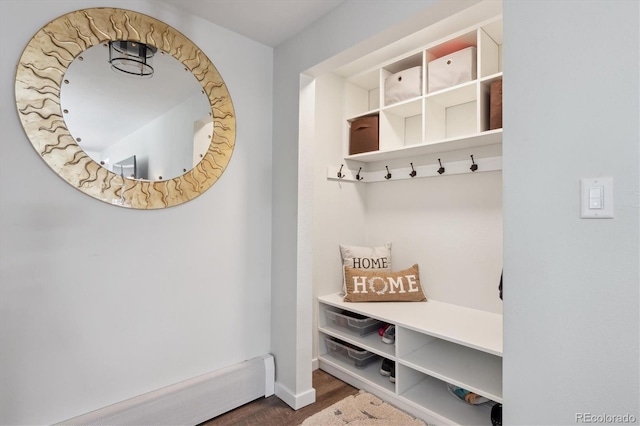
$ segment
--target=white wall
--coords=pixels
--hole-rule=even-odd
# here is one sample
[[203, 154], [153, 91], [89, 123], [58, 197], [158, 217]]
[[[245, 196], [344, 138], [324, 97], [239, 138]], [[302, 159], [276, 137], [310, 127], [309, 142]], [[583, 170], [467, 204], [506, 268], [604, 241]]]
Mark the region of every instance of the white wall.
[[[315, 129], [313, 138], [301, 139], [300, 150], [310, 149], [313, 153], [305, 171], [312, 175], [312, 182], [301, 191], [311, 196], [309, 215], [311, 234], [311, 246], [309, 252], [312, 256], [309, 281], [313, 289], [313, 330], [317, 330], [318, 305], [315, 301], [316, 297], [340, 291], [343, 279], [339, 244], [366, 246], [366, 186], [347, 182], [327, 179], [327, 166], [339, 167], [343, 163], [344, 151], [341, 143], [344, 132], [343, 122], [344, 118], [343, 103], [345, 86], [343, 78], [329, 73], [315, 79], [316, 92], [313, 100], [314, 106]], [[316, 360], [318, 351], [318, 335], [314, 331], [312, 356]], [[350, 165], [344, 164], [344, 173]], [[376, 245], [384, 243], [379, 241]]]
[[[4, 1], [0, 2], [0, 43], [3, 58], [0, 70], [1, 109], [0, 178], [0, 424], [49, 424], [270, 352], [270, 282], [271, 215], [272, 49], [155, 1]], [[198, 198], [183, 205], [156, 211], [136, 211], [108, 205], [78, 192], [53, 173], [30, 145], [18, 120], [13, 93], [16, 63], [30, 37], [48, 21], [72, 10], [99, 6], [115, 6], [140, 11], [170, 24], [193, 40], [215, 64], [228, 86], [236, 110], [238, 130], [235, 153], [225, 173], [213, 187]]]
[[[298, 138], [308, 134], [298, 129], [300, 74], [328, 60], [317, 69], [331, 70], [335, 60], [345, 63], [350, 58], [354, 59], [448, 16], [475, 3], [470, 1], [443, 2], [424, 0], [410, 0], [399, 2], [349, 0], [286, 42], [276, 48], [274, 52], [273, 223], [272, 262], [272, 350], [276, 359], [276, 394], [293, 406], [301, 406], [308, 403], [311, 391], [311, 379], [313, 295], [312, 291], [313, 239], [306, 214], [313, 210], [313, 195], [306, 184], [313, 181], [313, 177], [308, 175], [313, 169], [313, 152], [298, 151]], [[298, 171], [303, 185], [298, 188]], [[362, 19], [364, 7], [366, 7], [366, 19]], [[302, 82], [308, 87], [306, 77]]]
[[[504, 207], [505, 239], [504, 384], [505, 424], [542, 425], [576, 424], [576, 413], [635, 415], [636, 424], [640, 423], [639, 354], [640, 181], [639, 170], [639, 53], [639, 2], [635, 1], [506, 1], [504, 8]], [[615, 218], [610, 220], [586, 220], [579, 217], [579, 178], [609, 176], [614, 178]]]
[[[327, 179], [327, 168], [343, 165], [345, 174], [351, 165], [344, 162], [344, 148], [341, 142], [345, 133], [344, 118], [344, 110], [339, 106], [343, 104], [345, 86], [343, 78], [330, 73], [316, 78], [315, 115], [315, 132], [313, 140], [309, 143], [313, 148], [312, 168], [313, 172], [313, 186], [306, 190], [312, 190], [312, 227], [313, 231], [312, 252], [313, 287], [314, 297], [321, 296], [341, 290], [343, 280], [339, 244], [352, 245], [366, 245], [367, 224], [365, 220], [366, 214], [366, 186], [343, 181]], [[387, 241], [379, 241], [371, 244], [381, 245]], [[314, 302], [314, 310], [318, 306]], [[314, 357], [318, 356], [314, 349]], [[301, 147], [306, 144], [302, 141]]]
[[[458, 175], [374, 183], [367, 185], [366, 204], [367, 246], [386, 241], [393, 242], [392, 253], [393, 270], [406, 269], [415, 263], [419, 264], [421, 284], [428, 298], [490, 312], [503, 313], [503, 303], [499, 296], [498, 286], [503, 265], [502, 176], [499, 171]], [[430, 164], [438, 163], [432, 158]]]

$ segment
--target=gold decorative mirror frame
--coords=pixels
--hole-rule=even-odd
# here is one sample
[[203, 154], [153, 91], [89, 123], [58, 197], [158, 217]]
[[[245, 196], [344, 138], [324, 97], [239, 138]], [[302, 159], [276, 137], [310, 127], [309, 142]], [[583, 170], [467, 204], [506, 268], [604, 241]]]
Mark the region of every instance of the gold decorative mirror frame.
[[[236, 125], [235, 113], [229, 92], [217, 69], [200, 49], [185, 36], [167, 24], [146, 15], [128, 10], [113, 8], [91, 8], [72, 12], [53, 20], [36, 33], [26, 47], [19, 61], [16, 74], [15, 94], [18, 113], [23, 127], [34, 148], [56, 173], [74, 187], [99, 200], [115, 205], [137, 209], [155, 209], [179, 205], [195, 198], [212, 186], [220, 177], [228, 165], [235, 146]], [[127, 40], [140, 42], [163, 50], [174, 57], [190, 71], [200, 83], [210, 102], [213, 122], [213, 133], [209, 147], [202, 159], [193, 169], [176, 178], [158, 181], [132, 180], [113, 173], [91, 159], [76, 142], [66, 126], [60, 103], [60, 90], [66, 70], [76, 57], [90, 47], [115, 40]]]

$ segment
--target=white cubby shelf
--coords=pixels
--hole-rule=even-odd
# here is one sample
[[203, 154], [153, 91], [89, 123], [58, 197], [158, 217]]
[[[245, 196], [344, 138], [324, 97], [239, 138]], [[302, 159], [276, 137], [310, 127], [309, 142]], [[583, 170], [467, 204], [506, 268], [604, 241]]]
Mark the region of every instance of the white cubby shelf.
[[[497, 18], [460, 32], [448, 38], [427, 44], [417, 52], [410, 52], [404, 57], [396, 58], [373, 69], [347, 78], [345, 92], [345, 124], [348, 128], [353, 121], [366, 116], [379, 116], [379, 150], [349, 155], [349, 131], [345, 132], [344, 159], [366, 163], [438, 153], [491, 145], [502, 144], [502, 129], [491, 129], [489, 119], [491, 83], [502, 79], [502, 17]], [[476, 48], [476, 78], [441, 90], [429, 92], [429, 63], [470, 45]], [[385, 106], [385, 79], [394, 73], [422, 65], [421, 95]]]
[[[356, 303], [344, 302], [340, 292], [320, 297], [318, 325], [320, 337], [331, 336], [375, 354], [377, 359], [363, 368], [359, 368], [349, 361], [333, 356], [322, 341], [319, 350], [319, 365], [325, 370], [423, 418], [430, 418], [448, 424], [490, 424], [489, 412], [492, 402], [477, 406], [472, 406], [457, 400], [448, 392], [447, 383], [459, 386], [483, 396], [496, 403], [502, 403], [502, 315], [433, 300], [425, 302], [386, 302]], [[396, 339], [393, 345], [383, 343], [377, 332], [363, 336], [327, 321], [326, 310], [353, 313], [375, 319], [396, 326]], [[378, 371], [384, 357], [396, 362], [396, 382], [392, 383]]]

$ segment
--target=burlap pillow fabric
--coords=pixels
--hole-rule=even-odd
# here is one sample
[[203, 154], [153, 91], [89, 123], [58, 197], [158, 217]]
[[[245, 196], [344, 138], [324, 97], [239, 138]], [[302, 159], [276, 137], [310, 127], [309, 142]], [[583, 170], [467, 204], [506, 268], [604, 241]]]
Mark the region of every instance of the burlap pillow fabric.
[[345, 266], [344, 269], [346, 293], [343, 300], [346, 302], [386, 302], [394, 301], [413, 302], [419, 302], [427, 300], [422, 288], [419, 277], [419, 269], [416, 263], [413, 266], [407, 269], [395, 272], [380, 270], [367, 270], [352, 268]]

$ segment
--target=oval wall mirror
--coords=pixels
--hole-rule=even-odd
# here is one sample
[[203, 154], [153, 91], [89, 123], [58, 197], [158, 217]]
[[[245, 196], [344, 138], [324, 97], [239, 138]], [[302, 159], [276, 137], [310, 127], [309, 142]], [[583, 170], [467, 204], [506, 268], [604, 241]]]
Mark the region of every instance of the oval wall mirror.
[[16, 77], [16, 102], [21, 122], [32, 145], [50, 167], [67, 182], [90, 196], [114, 205], [139, 209], [152, 209], [174, 206], [193, 199], [211, 187], [223, 173], [231, 157], [235, 144], [235, 111], [225, 83], [212, 63], [189, 39], [168, 25], [148, 16], [128, 10], [109, 8], [95, 8], [76, 11], [59, 17], [42, 28], [29, 42], [19, 61]]

